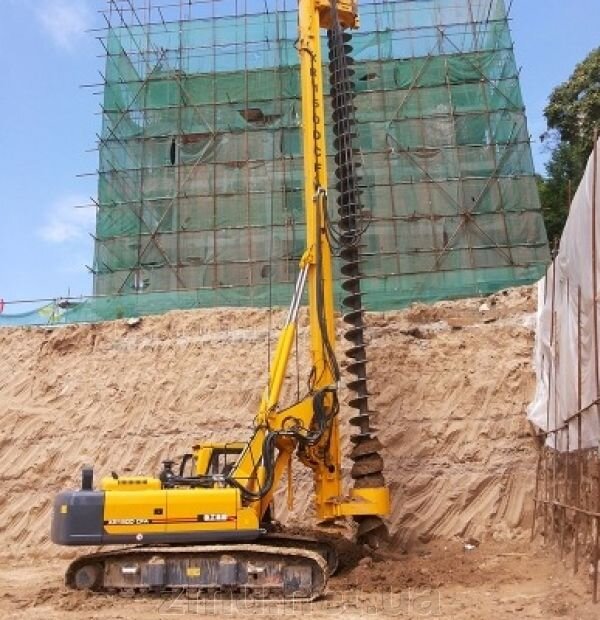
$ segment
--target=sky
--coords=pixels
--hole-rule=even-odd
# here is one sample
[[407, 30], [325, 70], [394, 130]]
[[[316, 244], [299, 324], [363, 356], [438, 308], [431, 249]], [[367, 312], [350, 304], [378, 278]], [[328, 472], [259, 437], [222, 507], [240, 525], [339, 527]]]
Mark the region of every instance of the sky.
[[[105, 6], [104, 0], [0, 0], [0, 174], [0, 301], [31, 300], [91, 294], [92, 277], [86, 266], [93, 262], [94, 210], [75, 206], [89, 204], [97, 192], [94, 171], [97, 167], [96, 139], [101, 127], [99, 88], [81, 88], [101, 81], [102, 49], [93, 32], [85, 32], [103, 25], [98, 10]], [[521, 68], [521, 84], [526, 105], [536, 169], [542, 173], [548, 154], [538, 140], [545, 129], [543, 111], [549, 94], [556, 85], [568, 79], [576, 64], [600, 43], [600, 0], [513, 0], [511, 13], [517, 63]], [[6, 313], [18, 306], [6, 305]]]

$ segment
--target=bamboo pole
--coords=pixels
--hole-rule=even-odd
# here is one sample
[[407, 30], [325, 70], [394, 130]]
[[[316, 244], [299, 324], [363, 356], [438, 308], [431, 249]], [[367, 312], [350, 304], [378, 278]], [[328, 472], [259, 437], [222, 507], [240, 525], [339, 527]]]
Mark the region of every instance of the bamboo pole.
[[[578, 411], [581, 412], [582, 404], [582, 358], [581, 360], [582, 348], [581, 299], [581, 286], [578, 286], [577, 303], [577, 401]], [[577, 418], [577, 478], [575, 504], [580, 506], [581, 500], [582, 468], [582, 418], [581, 414]], [[579, 568], [579, 524], [580, 516], [578, 512], [574, 513], [574, 572], [577, 573]]]
[[[596, 398], [600, 397], [600, 363], [598, 347], [598, 284], [597, 261], [597, 203], [598, 159], [598, 128], [594, 133], [593, 165], [592, 186], [592, 272], [593, 298], [593, 323], [594, 345], [594, 364], [596, 387]], [[597, 421], [600, 427], [600, 408], [596, 406]]]

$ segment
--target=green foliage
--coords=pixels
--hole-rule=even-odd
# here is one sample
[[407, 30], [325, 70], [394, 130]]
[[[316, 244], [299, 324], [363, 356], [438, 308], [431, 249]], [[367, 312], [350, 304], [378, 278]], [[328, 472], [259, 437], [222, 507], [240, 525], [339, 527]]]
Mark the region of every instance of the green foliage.
[[600, 47], [591, 52], [585, 60], [577, 66], [569, 80], [555, 89], [550, 97], [549, 103], [544, 112], [550, 129], [555, 129], [559, 132], [561, 141], [579, 146], [582, 152], [586, 150], [590, 151], [593, 145], [594, 129], [598, 127], [600, 116]]
[[593, 148], [595, 130], [600, 128], [600, 47], [591, 52], [585, 60], [577, 66], [569, 80], [555, 88], [544, 111], [549, 131], [541, 139], [551, 142], [552, 154], [546, 168], [546, 179], [538, 178], [538, 185], [548, 236], [551, 242], [561, 234], [567, 217], [570, 198], [575, 191], [583, 175], [588, 158]]
[[560, 193], [558, 196], [550, 190], [548, 182], [542, 177], [538, 175], [537, 181], [543, 216], [549, 241], [551, 246], [556, 238], [560, 238], [561, 233], [565, 225], [568, 212], [566, 208], [566, 204], [560, 198]]

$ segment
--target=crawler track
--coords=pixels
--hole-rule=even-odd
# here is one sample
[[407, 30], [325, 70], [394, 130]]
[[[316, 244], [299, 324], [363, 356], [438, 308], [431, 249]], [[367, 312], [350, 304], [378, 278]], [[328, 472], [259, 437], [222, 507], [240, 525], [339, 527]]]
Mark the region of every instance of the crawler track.
[[290, 539], [283, 539], [275, 544], [261, 544], [135, 547], [113, 551], [94, 553], [77, 559], [69, 567], [66, 574], [66, 585], [72, 588], [123, 594], [128, 596], [132, 594], [181, 592], [198, 597], [212, 597], [221, 594], [236, 598], [311, 601], [320, 597], [324, 592], [331, 566], [325, 558], [330, 550], [323, 547], [322, 552], [290, 546]]

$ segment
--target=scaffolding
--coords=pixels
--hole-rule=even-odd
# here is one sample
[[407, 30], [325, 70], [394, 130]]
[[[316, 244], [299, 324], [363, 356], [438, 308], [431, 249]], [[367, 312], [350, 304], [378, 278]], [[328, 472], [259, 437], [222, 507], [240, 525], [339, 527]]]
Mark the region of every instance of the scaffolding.
[[[94, 294], [103, 298], [80, 309], [84, 320], [160, 312], [172, 307], [286, 305], [304, 245], [296, 0], [109, 0], [103, 14], [107, 26], [98, 34], [106, 54], [94, 266]], [[360, 144], [364, 171], [364, 202], [371, 221], [365, 237], [365, 304], [370, 309], [398, 308], [416, 300], [428, 301], [476, 295], [537, 280], [543, 275], [549, 256], [534, 175], [528, 132], [504, 0], [361, 0], [361, 28], [353, 34]]]

